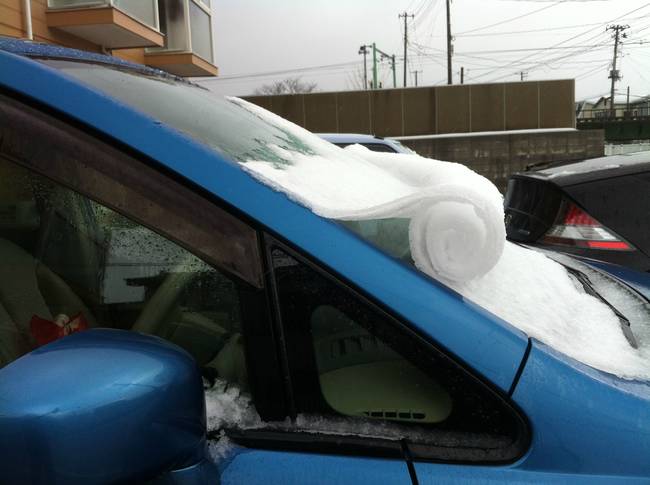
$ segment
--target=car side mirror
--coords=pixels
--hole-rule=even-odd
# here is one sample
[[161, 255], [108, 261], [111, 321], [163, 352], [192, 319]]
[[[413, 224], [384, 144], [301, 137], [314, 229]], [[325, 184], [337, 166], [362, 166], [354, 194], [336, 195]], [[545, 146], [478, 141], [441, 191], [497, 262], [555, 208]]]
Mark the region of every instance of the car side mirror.
[[37, 349], [0, 369], [0, 483], [63, 483], [67, 484], [152, 482], [157, 483], [190, 483], [217, 483], [218, 479], [216, 468], [207, 455], [205, 402], [201, 376], [195, 360], [179, 347], [158, 338], [121, 330], [96, 329], [73, 334]]

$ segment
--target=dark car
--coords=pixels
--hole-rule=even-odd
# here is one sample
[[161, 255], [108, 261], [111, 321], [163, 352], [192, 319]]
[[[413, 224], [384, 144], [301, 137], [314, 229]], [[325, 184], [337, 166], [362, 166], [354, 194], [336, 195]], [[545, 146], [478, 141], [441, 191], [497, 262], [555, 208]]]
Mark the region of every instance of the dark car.
[[516, 174], [510, 178], [505, 199], [507, 236], [510, 240], [625, 266], [641, 271], [650, 271], [650, 155], [650, 151], [630, 154], [598, 158]]

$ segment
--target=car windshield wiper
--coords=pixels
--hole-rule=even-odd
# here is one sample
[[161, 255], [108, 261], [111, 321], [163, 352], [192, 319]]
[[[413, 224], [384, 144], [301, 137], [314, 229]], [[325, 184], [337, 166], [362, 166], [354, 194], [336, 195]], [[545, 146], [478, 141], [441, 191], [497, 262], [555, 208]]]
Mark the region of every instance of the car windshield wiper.
[[558, 261], [565, 269], [581, 283], [586, 293], [598, 299], [612, 310], [619, 320], [622, 331], [627, 340], [632, 347], [636, 349], [638, 348], [638, 344], [632, 331], [630, 321], [615, 307], [594, 289], [593, 285], [588, 275], [578, 270]]

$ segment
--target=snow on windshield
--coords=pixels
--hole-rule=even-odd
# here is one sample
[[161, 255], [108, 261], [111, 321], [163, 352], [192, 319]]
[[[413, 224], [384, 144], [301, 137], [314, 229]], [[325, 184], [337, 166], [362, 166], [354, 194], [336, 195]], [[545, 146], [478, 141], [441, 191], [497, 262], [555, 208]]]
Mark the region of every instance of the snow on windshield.
[[[618, 318], [610, 308], [584, 291], [583, 287], [568, 274], [564, 267], [540, 253], [507, 242], [502, 257], [495, 267], [483, 277], [459, 284], [449, 284], [458, 292], [534, 337], [561, 352], [595, 368], [629, 379], [650, 379], [650, 342], [648, 314], [647, 308], [638, 308], [640, 299], [622, 291], [619, 285], [612, 282], [596, 288], [604, 297], [630, 319], [633, 332], [639, 345], [639, 349], [633, 349], [624, 336]], [[589, 276], [593, 281], [599, 274], [592, 270]], [[579, 269], [588, 273], [589, 268], [584, 267]]]
[[632, 324], [639, 344], [639, 349], [632, 349], [621, 330], [619, 319], [607, 305], [585, 292], [584, 288], [570, 276], [564, 267], [541, 254], [505, 241], [502, 196], [491, 182], [462, 165], [423, 158], [418, 155], [378, 153], [357, 145], [341, 149], [324, 141], [305, 130], [263, 109], [240, 100], [230, 99], [249, 111], [301, 139], [312, 148], [315, 154], [298, 153], [280, 145], [269, 147], [288, 163], [280, 165], [264, 160], [252, 159], [241, 165], [249, 173], [324, 217], [352, 221], [402, 218], [408, 221], [408, 238], [410, 254], [417, 268], [448, 285], [460, 293], [531, 336], [588, 365], [627, 379], [650, 379], [650, 340], [647, 311]]

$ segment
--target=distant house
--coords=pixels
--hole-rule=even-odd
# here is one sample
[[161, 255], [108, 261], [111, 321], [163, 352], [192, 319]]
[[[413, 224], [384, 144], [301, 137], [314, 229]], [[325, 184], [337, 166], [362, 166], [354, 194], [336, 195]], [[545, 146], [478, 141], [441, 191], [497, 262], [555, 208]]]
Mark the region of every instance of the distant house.
[[593, 118], [593, 110], [595, 103], [593, 100], [585, 100], [576, 102], [576, 118], [578, 119]]
[[[630, 99], [629, 104], [626, 96], [615, 96], [614, 101], [614, 113], [615, 118], [646, 116], [650, 116], [650, 95], [640, 97], [634, 97]], [[610, 117], [611, 101], [611, 97], [601, 97], [596, 100], [585, 100], [576, 102], [576, 119], [597, 119]]]
[[630, 102], [629, 115], [634, 117], [641, 116], [650, 116], [650, 94]]

